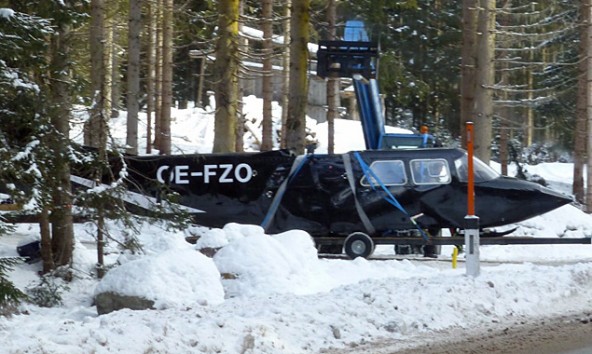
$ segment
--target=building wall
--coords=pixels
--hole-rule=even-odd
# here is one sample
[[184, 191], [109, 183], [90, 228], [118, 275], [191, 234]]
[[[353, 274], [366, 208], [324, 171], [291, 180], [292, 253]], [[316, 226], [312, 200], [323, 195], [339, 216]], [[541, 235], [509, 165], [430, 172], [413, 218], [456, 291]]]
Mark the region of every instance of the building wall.
[[[308, 100], [307, 115], [321, 123], [326, 121], [326, 81], [314, 75], [309, 76]], [[244, 96], [253, 95], [259, 98], [262, 98], [262, 77], [259, 75], [252, 74], [243, 79]], [[274, 69], [272, 78], [273, 96], [273, 100], [276, 101], [281, 102], [282, 89], [282, 72]]]

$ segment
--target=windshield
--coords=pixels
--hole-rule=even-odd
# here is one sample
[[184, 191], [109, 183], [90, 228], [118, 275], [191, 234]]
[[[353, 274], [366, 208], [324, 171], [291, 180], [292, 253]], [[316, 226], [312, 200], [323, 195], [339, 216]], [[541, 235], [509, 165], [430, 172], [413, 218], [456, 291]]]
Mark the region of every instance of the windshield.
[[[496, 178], [500, 176], [497, 172], [480, 160], [474, 157], [473, 159], [474, 175], [474, 182], [482, 182], [491, 180]], [[468, 170], [467, 157], [466, 153], [464, 156], [455, 160], [455, 165], [457, 172], [458, 179], [462, 182], [468, 182], [468, 176], [467, 172]]]

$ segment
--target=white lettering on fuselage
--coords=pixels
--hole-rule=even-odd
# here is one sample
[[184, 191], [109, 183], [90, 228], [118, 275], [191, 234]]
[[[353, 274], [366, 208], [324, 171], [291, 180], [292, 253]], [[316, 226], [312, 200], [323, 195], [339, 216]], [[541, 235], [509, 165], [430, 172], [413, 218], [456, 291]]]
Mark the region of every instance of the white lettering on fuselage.
[[247, 183], [253, 178], [253, 170], [251, 166], [245, 163], [241, 163], [236, 166], [232, 164], [213, 164], [203, 165], [203, 171], [191, 171], [189, 165], [179, 165], [175, 166], [163, 165], [158, 168], [156, 174], [157, 180], [162, 183], [185, 184], [189, 184], [192, 179], [199, 178], [203, 180], [203, 183], [210, 183], [214, 182], [223, 183], [233, 183], [236, 181], [240, 183]]

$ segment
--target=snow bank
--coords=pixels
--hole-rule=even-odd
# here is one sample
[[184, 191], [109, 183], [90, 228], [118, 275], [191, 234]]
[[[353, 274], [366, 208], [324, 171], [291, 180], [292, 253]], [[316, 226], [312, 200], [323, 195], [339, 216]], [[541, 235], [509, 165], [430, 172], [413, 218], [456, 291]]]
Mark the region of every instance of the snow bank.
[[326, 287], [322, 287], [317, 278], [327, 276], [319, 273], [320, 264], [314, 242], [309, 234], [303, 231], [291, 231], [277, 235], [266, 235], [261, 228], [241, 228], [237, 226], [223, 228], [228, 239], [240, 229], [245, 236], [234, 239], [216, 253], [213, 259], [220, 272], [225, 275], [223, 282], [227, 297], [245, 297], [264, 294], [283, 293], [306, 294], [330, 289]]
[[171, 249], [156, 255], [147, 256], [128, 262], [109, 271], [104, 278], [100, 281], [95, 290], [95, 294], [107, 292], [115, 292], [122, 295], [138, 296], [154, 301], [157, 309], [190, 307], [197, 303], [202, 305], [223, 303], [224, 293], [220, 281], [220, 274], [212, 260], [194, 250], [188, 249]]

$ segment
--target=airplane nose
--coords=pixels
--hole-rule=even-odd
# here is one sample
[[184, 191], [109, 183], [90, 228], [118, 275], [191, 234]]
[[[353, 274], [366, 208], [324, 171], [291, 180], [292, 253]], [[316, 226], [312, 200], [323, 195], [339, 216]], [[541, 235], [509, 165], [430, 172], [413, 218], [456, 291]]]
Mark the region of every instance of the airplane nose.
[[[480, 219], [480, 226], [484, 228], [513, 224], [545, 213], [572, 202], [571, 197], [548, 188], [536, 183], [509, 177], [501, 176], [490, 180], [481, 182], [475, 184], [475, 213]], [[445, 224], [460, 228], [464, 227], [464, 221], [467, 214], [467, 201], [466, 186], [458, 185], [447, 188], [435, 188], [425, 192], [421, 197], [423, 218], [420, 222], [424, 225], [429, 223], [428, 217], [434, 220], [439, 220], [439, 224]]]
[[549, 211], [562, 206], [570, 203], [574, 201], [573, 197], [564, 194], [543, 186], [539, 186], [540, 197], [539, 203], [542, 206], [546, 206], [550, 209], [547, 211]]
[[476, 195], [477, 213], [481, 218], [483, 227], [492, 226], [499, 226], [519, 222], [545, 213], [572, 202], [574, 198], [558, 192], [536, 183], [509, 177], [502, 177], [484, 183], [479, 186], [476, 185]]

